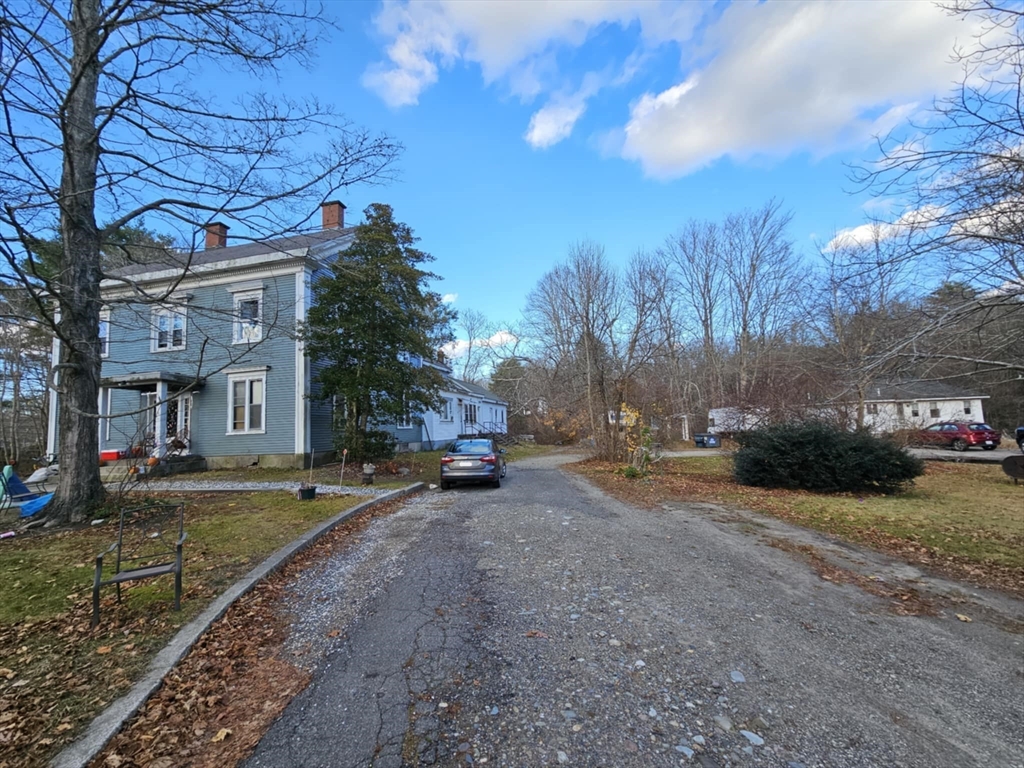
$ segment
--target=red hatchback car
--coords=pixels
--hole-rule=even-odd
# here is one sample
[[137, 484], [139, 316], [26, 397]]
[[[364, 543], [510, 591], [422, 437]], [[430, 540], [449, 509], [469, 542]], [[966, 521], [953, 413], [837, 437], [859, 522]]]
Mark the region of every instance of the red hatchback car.
[[961, 423], [947, 422], [932, 425], [918, 433], [918, 441], [922, 444], [928, 446], [937, 445], [949, 447], [959, 451], [964, 451], [973, 446], [979, 446], [986, 450], [993, 450], [999, 446], [1001, 438], [1000, 433], [986, 424], [980, 423]]

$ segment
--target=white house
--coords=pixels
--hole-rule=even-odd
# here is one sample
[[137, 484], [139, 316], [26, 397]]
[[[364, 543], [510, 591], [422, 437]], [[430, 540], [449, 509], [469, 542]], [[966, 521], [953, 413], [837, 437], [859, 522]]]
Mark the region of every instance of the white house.
[[[964, 422], [984, 422], [983, 403], [989, 396], [936, 381], [911, 380], [892, 382], [874, 382], [866, 389], [864, 399], [864, 426], [875, 434], [891, 433], [899, 430], [920, 429], [936, 423], [953, 421]], [[715, 434], [726, 434], [755, 429], [782, 418], [779, 414], [758, 408], [723, 407], [710, 410], [708, 416], [708, 432]], [[792, 417], [819, 418], [838, 423], [843, 420], [853, 426], [857, 406], [855, 396], [848, 393], [826, 406], [808, 406]]]
[[984, 422], [983, 402], [989, 396], [981, 394], [976, 390], [962, 389], [943, 382], [929, 381], [907, 381], [903, 382], [872, 384], [865, 393], [865, 405], [864, 424], [874, 433], [885, 433], [905, 429], [920, 429], [936, 423], [951, 421], [970, 422]]
[[382, 425], [398, 439], [398, 449], [410, 451], [431, 450], [443, 447], [461, 435], [503, 435], [507, 433], [508, 403], [482, 386], [453, 378], [450, 368], [443, 363], [410, 357], [409, 364], [430, 366], [442, 372], [445, 382], [441, 392], [443, 405], [439, 411], [430, 411], [411, 417], [394, 425]]

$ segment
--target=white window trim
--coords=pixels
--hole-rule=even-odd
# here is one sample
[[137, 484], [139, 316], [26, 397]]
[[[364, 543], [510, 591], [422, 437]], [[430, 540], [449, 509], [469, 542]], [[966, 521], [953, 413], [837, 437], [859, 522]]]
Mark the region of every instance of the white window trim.
[[[269, 369], [265, 367], [243, 372], [228, 373], [227, 416], [226, 435], [251, 435], [266, 434], [267, 416], [267, 376], [265, 372]], [[254, 380], [261, 380], [263, 393], [262, 427], [257, 429], [234, 430], [234, 383], [238, 381], [244, 381], [248, 382]], [[248, 422], [248, 413], [249, 403], [246, 402], [246, 417]], [[250, 389], [247, 384], [246, 391]]]
[[[163, 353], [187, 349], [187, 308], [183, 306], [157, 306], [152, 309], [150, 321], [151, 329], [151, 353]], [[158, 346], [159, 332], [157, 319], [162, 316], [173, 318], [180, 315], [182, 322], [182, 343], [178, 346], [169, 345], [163, 349]], [[170, 332], [173, 341], [173, 321]]]
[[[454, 413], [453, 402], [451, 398], [443, 398], [446, 405], [446, 408], [439, 413], [439, 421], [446, 423], [450, 423], [454, 421]], [[446, 409], [447, 415], [445, 412]]]
[[112, 397], [113, 387], [104, 387], [102, 396], [104, 404], [103, 408], [104, 412], [104, 416], [102, 424], [104, 443], [110, 442], [111, 428], [111, 420], [110, 415], [112, 407]]
[[110, 347], [110, 309], [101, 309], [99, 316], [100, 330], [102, 331], [104, 323], [106, 326], [106, 334], [100, 333], [99, 337], [102, 341], [100, 358], [105, 358], [109, 357]]
[[[263, 340], [265, 304], [264, 297], [265, 290], [261, 287], [255, 290], [239, 291], [233, 291], [232, 334], [232, 345], [250, 345]], [[242, 338], [242, 330], [243, 324], [239, 314], [240, 303], [252, 300], [258, 301], [258, 321], [255, 325], [259, 335], [255, 338]]]

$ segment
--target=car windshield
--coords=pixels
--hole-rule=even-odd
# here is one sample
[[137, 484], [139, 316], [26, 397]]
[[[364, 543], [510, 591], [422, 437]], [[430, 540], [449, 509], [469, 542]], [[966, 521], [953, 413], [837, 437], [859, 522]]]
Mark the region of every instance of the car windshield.
[[463, 440], [454, 442], [450, 448], [448, 453], [469, 454], [478, 454], [482, 455], [492, 452], [491, 444], [489, 440]]
[[989, 425], [980, 423], [979, 423], [969, 425], [969, 429], [973, 431], [991, 431], [992, 429]]

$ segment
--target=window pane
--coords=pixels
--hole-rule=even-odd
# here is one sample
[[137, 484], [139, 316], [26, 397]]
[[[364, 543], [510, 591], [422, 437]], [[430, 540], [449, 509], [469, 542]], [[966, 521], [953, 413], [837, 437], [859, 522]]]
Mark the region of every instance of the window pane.
[[244, 321], [254, 322], [258, 320], [259, 314], [259, 300], [246, 300], [239, 303], [239, 318]]
[[233, 410], [233, 424], [232, 429], [235, 431], [245, 431], [245, 407], [244, 403], [235, 406]]
[[259, 430], [263, 428], [263, 379], [254, 379], [249, 381], [250, 389], [249, 429], [255, 430]]
[[263, 428], [262, 421], [262, 404], [254, 404], [250, 406], [250, 412], [249, 429], [254, 430], [260, 430]]
[[245, 419], [246, 407], [246, 382], [243, 380], [232, 382], [232, 395], [233, 417], [232, 429], [236, 431], [244, 431], [246, 427]]

